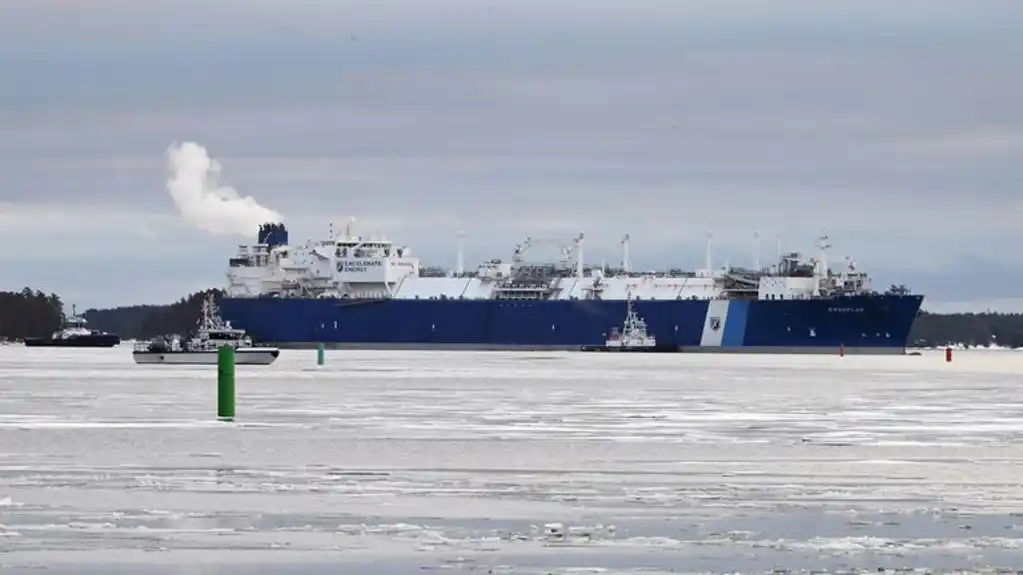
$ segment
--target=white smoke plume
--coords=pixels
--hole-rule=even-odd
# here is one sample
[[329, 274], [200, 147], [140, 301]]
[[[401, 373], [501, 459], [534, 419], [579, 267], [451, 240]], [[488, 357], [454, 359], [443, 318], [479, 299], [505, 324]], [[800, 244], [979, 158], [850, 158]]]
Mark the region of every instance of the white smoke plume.
[[280, 214], [259, 204], [251, 197], [241, 197], [233, 187], [219, 185], [217, 179], [221, 171], [219, 163], [209, 157], [205, 148], [194, 142], [171, 145], [167, 151], [168, 165], [171, 175], [167, 181], [167, 188], [181, 215], [198, 228], [217, 234], [253, 237], [261, 224], [282, 222]]

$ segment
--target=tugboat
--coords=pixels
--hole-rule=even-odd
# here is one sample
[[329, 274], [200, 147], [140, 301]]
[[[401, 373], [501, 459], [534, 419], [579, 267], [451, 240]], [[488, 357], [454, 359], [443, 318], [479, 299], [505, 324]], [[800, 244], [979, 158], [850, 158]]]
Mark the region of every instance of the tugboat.
[[216, 365], [218, 360], [218, 349], [225, 345], [235, 348], [235, 365], [270, 365], [278, 358], [280, 351], [275, 347], [256, 347], [244, 330], [231, 327], [230, 323], [222, 320], [211, 294], [202, 304], [202, 314], [194, 334], [183, 342], [181, 337], [176, 335], [169, 338], [158, 338], [145, 342], [137, 342], [133, 347], [133, 359], [138, 364], [205, 365]]
[[53, 333], [49, 339], [37, 338], [26, 338], [23, 344], [27, 347], [69, 347], [92, 348], [106, 348], [113, 347], [119, 344], [121, 340], [117, 334], [112, 334], [86, 328], [86, 320], [76, 313], [76, 309], [73, 305], [72, 315], [64, 318], [61, 329]]
[[657, 346], [656, 338], [648, 333], [646, 323], [635, 311], [633, 307], [633, 301], [629, 292], [626, 299], [627, 305], [625, 322], [622, 328], [613, 327], [608, 338], [603, 346], [583, 346], [580, 351], [640, 352], [650, 353], [654, 352], [663, 353], [679, 351], [673, 346]]

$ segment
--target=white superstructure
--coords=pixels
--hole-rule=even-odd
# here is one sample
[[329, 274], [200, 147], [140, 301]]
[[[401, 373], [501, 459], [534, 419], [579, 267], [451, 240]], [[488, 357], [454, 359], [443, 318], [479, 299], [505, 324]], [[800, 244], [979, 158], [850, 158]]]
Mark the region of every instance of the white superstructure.
[[763, 299], [799, 299], [870, 292], [870, 278], [851, 261], [837, 274], [827, 267], [828, 234], [820, 236], [820, 256], [804, 262], [798, 253], [782, 254], [777, 265], [765, 269], [713, 268], [711, 264], [711, 244], [709, 236], [705, 269], [694, 271], [676, 269], [641, 272], [631, 270], [628, 234], [621, 239], [622, 264], [615, 269], [585, 265], [583, 233], [560, 246], [562, 257], [557, 263], [530, 263], [525, 260], [528, 249], [545, 242], [530, 237], [517, 246], [508, 261], [496, 259], [481, 264], [473, 270], [462, 270], [464, 234], [458, 233], [458, 269], [424, 268], [409, 248], [383, 238], [356, 236], [350, 223], [339, 233], [330, 232], [327, 239], [289, 246], [285, 227], [279, 223], [261, 227], [258, 244], [240, 246], [227, 271], [227, 297], [273, 296], [278, 297], [434, 299], [451, 298], [478, 299], [625, 299], [630, 292], [635, 299], [713, 299], [736, 297]]
[[56, 340], [65, 339], [98, 334], [98, 332], [85, 327], [87, 322], [84, 318], [73, 311], [71, 316], [66, 317], [63, 322], [61, 329], [53, 332], [52, 339]]
[[87, 328], [87, 320], [83, 317], [77, 314], [76, 306], [72, 306], [72, 314], [64, 318], [60, 329], [52, 333], [52, 340], [70, 340], [87, 336], [103, 335], [100, 331]]

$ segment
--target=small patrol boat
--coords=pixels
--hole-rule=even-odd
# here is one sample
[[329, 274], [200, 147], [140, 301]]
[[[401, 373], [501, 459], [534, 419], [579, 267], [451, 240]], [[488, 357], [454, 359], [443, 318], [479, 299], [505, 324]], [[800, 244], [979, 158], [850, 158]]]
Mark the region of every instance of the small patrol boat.
[[635, 312], [631, 292], [626, 299], [627, 307], [625, 321], [621, 328], [613, 327], [604, 346], [585, 346], [580, 349], [584, 351], [633, 352], [644, 352], [648, 353], [655, 352], [676, 352], [678, 348], [657, 345], [655, 337], [648, 333], [646, 322]]
[[222, 320], [211, 294], [202, 304], [202, 315], [194, 334], [186, 339], [176, 335], [169, 338], [155, 338], [149, 341], [137, 342], [133, 347], [133, 359], [138, 364], [201, 365], [217, 365], [219, 348], [226, 345], [235, 348], [235, 365], [271, 365], [280, 355], [280, 348], [255, 346], [244, 330], [232, 327], [230, 323]]

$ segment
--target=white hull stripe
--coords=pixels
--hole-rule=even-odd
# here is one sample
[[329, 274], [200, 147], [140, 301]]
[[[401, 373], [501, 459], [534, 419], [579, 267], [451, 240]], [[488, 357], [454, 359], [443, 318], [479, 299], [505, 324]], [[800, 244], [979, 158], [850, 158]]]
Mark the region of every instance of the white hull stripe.
[[731, 347], [743, 345], [749, 309], [749, 302], [744, 300], [733, 300], [717, 299], [709, 302], [703, 328], [700, 345], [708, 347]]

